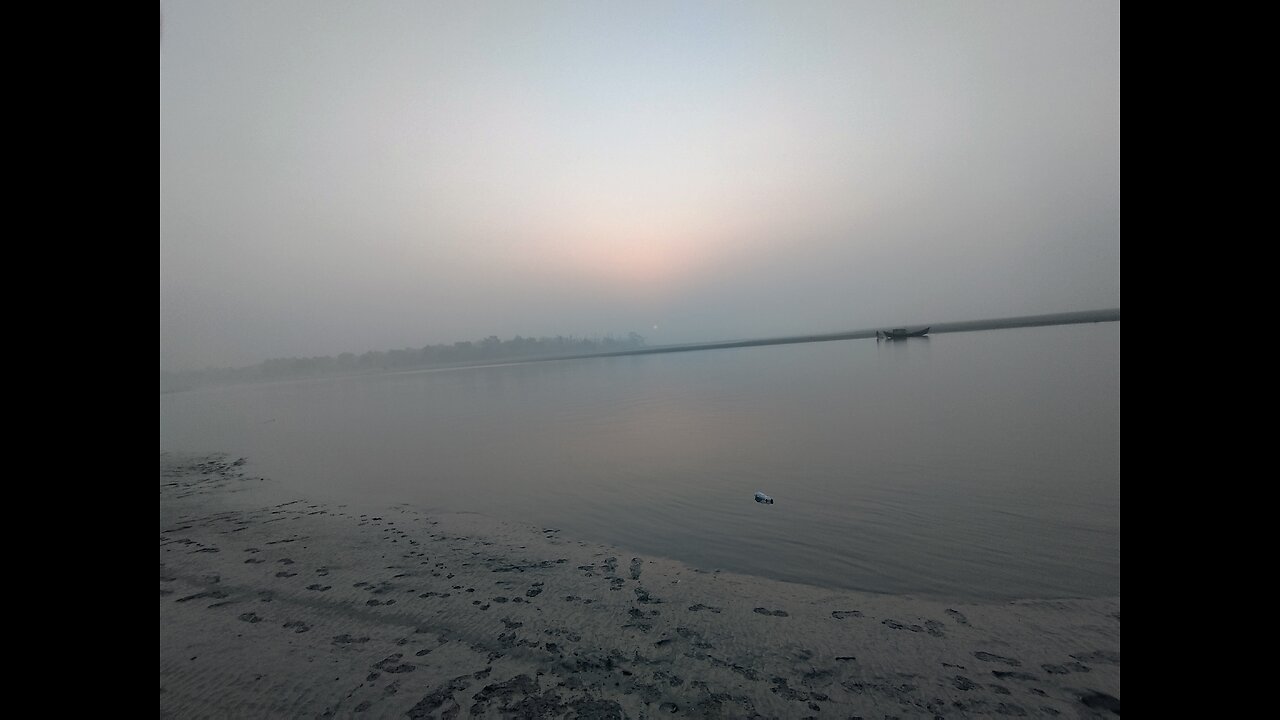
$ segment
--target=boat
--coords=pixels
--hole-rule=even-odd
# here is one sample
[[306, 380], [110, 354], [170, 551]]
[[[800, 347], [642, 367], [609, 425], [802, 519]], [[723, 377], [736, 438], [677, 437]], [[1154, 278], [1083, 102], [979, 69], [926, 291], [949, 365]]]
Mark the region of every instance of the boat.
[[877, 338], [882, 338], [886, 340], [897, 340], [915, 337], [926, 337], [931, 326], [918, 330], [910, 331], [905, 328], [896, 328], [889, 330], [877, 331]]

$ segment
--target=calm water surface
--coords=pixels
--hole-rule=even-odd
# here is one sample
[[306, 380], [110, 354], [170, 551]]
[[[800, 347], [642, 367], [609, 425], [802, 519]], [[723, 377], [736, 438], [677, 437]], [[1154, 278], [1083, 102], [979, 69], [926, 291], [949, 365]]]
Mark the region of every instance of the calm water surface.
[[[308, 498], [371, 507], [403, 502], [431, 508], [472, 511], [564, 530], [568, 535], [693, 564], [830, 587], [960, 598], [1080, 597], [1120, 594], [1120, 325], [1109, 323], [951, 334], [891, 344], [865, 340], [423, 372], [226, 388], [160, 396], [160, 449], [245, 455], [255, 471]], [[757, 489], [778, 499], [771, 507], [752, 502]]]

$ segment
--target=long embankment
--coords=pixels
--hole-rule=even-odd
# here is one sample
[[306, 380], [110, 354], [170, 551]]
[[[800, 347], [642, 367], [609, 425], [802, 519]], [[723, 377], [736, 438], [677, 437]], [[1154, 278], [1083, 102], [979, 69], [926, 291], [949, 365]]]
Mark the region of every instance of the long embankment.
[[576, 359], [590, 357], [611, 357], [697, 351], [775, 345], [822, 342], [872, 338], [891, 327], [907, 328], [916, 330], [928, 327], [930, 334], [1058, 325], [1111, 322], [1120, 322], [1120, 308], [1099, 310], [953, 322], [906, 324], [822, 334], [812, 334], [767, 338], [733, 340], [646, 347], [613, 352], [537, 358], [530, 361]]

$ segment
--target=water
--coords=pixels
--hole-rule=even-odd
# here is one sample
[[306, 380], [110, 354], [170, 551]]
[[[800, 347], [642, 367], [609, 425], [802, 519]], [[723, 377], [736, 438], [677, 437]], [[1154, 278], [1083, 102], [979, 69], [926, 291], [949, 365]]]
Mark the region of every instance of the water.
[[[1120, 593], [1120, 325], [1109, 323], [951, 334], [893, 343], [865, 340], [395, 374], [225, 388], [160, 396], [160, 450], [222, 451], [250, 458], [253, 470], [308, 498], [371, 507], [403, 502], [431, 508], [476, 512], [562, 529], [569, 536], [615, 544], [626, 550], [674, 558], [705, 569], [723, 569], [830, 587], [964, 599], [1108, 596]], [[774, 506], [754, 503], [756, 489], [775, 497]]]

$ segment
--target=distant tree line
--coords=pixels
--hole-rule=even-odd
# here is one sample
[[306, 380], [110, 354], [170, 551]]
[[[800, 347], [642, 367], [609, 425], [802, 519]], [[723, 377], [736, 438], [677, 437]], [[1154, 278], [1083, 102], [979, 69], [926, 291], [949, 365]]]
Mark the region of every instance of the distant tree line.
[[478, 341], [466, 341], [384, 351], [370, 351], [359, 355], [349, 352], [334, 356], [271, 359], [255, 365], [236, 368], [210, 368], [202, 370], [178, 372], [160, 371], [160, 392], [168, 392], [213, 385], [342, 374], [370, 373], [446, 366], [595, 354], [624, 351], [645, 346], [645, 338], [631, 331], [626, 337], [581, 338], [572, 336], [529, 338], [519, 336], [506, 340], [491, 336]]

